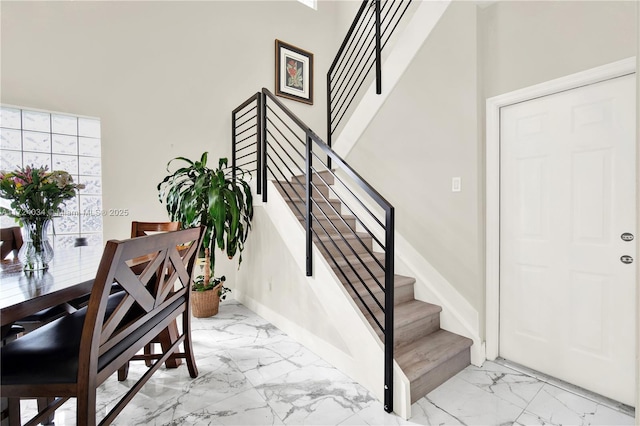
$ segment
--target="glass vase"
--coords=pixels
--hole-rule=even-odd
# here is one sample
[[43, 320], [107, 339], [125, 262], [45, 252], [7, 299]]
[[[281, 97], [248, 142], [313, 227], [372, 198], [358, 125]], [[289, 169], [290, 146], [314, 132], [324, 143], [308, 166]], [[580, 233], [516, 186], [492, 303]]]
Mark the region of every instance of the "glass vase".
[[28, 218], [21, 218], [23, 237], [23, 244], [18, 253], [18, 258], [22, 264], [24, 271], [35, 271], [48, 269], [48, 265], [54, 255], [53, 249], [49, 241], [47, 231], [51, 222], [50, 217], [30, 217]]

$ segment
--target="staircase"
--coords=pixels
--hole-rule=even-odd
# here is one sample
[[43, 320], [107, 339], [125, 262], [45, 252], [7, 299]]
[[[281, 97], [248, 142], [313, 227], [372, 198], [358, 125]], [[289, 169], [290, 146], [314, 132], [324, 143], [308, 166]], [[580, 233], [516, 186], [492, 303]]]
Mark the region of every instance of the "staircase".
[[[389, 412], [394, 411], [394, 382], [403, 388], [397, 394], [399, 412], [410, 413], [410, 405], [470, 364], [470, 348], [473, 341], [440, 328], [441, 307], [414, 299], [415, 278], [395, 274], [394, 258], [395, 208], [331, 148], [331, 141], [350, 120], [350, 113], [362, 99], [362, 88], [369, 80], [369, 71], [375, 69], [376, 93], [381, 94], [382, 50], [411, 5], [411, 0], [364, 0], [327, 74], [327, 143], [322, 139], [265, 87], [232, 111], [232, 171], [237, 168], [256, 173], [256, 191], [267, 203], [267, 180], [271, 181], [305, 230], [306, 276], [314, 276], [313, 245], [318, 249], [382, 343], [379, 347], [373, 334], [365, 337], [376, 347], [384, 350], [384, 409]], [[419, 9], [430, 16], [430, 25], [434, 26], [448, 4], [435, 10]], [[394, 375], [394, 360], [405, 375]], [[369, 360], [378, 358], [369, 353], [361, 354]]]
[[[394, 311], [395, 317], [394, 336], [394, 358], [410, 381], [411, 403], [415, 402], [470, 364], [470, 348], [472, 340], [439, 328], [441, 307], [414, 299], [414, 278], [395, 274], [394, 279]], [[384, 282], [384, 254], [374, 252], [372, 237], [366, 233], [356, 233], [357, 237], [351, 232], [356, 228], [356, 217], [341, 213], [343, 203], [329, 198], [333, 191], [329, 186], [334, 183], [333, 174], [320, 172], [322, 179], [314, 179], [314, 207], [323, 210], [322, 219], [316, 219], [313, 226], [321, 229], [314, 236], [314, 241], [373, 329], [384, 343], [384, 335], [380, 327], [384, 322], [384, 310], [374, 301], [384, 299], [383, 291], [377, 283]], [[305, 222], [304, 211], [305, 187], [297, 182], [304, 182], [304, 176], [296, 176], [287, 182], [279, 181], [275, 185], [303, 226]]]

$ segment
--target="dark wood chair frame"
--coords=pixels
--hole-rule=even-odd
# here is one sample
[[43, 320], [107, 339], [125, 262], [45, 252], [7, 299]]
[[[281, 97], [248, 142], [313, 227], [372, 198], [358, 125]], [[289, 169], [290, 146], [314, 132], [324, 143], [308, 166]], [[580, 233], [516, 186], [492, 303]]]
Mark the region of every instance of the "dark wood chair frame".
[[0, 260], [4, 260], [12, 251], [14, 253], [14, 257], [17, 257], [19, 249], [22, 247], [23, 241], [20, 227], [14, 227], [4, 228], [0, 229], [0, 241], [2, 241], [2, 245], [0, 247]]
[[[178, 318], [182, 318], [182, 333], [166, 351], [152, 356], [155, 361], [135, 384], [98, 424], [109, 425], [159, 367], [171, 356], [185, 358], [190, 377], [195, 378], [198, 374], [192, 347], [190, 329], [190, 288], [192, 284], [192, 273], [196, 255], [201, 244], [202, 228], [192, 228], [185, 230], [158, 234], [121, 241], [112, 240], [107, 242], [87, 307], [57, 321], [64, 321], [76, 315], [84, 315], [77, 358], [77, 378], [74, 382], [46, 383], [9, 383], [5, 381], [5, 369], [2, 370], [2, 394], [9, 398], [10, 424], [19, 424], [19, 398], [56, 397], [48, 406], [26, 424], [32, 426], [47, 418], [71, 397], [77, 398], [77, 426], [96, 426], [96, 395], [98, 386], [132, 359], [134, 355]], [[50, 325], [6, 345], [0, 352], [24, 341], [30, 336], [34, 339], [52, 329]], [[112, 285], [115, 281], [125, 290], [111, 296]], [[118, 297], [117, 306], [112, 309], [108, 308], [114, 297]], [[185, 350], [179, 352], [181, 343]], [[19, 351], [12, 356], [20, 355]]]
[[[152, 222], [132, 221], [131, 226], [131, 238], [149, 235], [149, 233], [168, 232], [180, 230], [181, 222]], [[154, 343], [158, 343], [165, 348], [173, 342], [178, 334], [177, 325], [174, 323], [165, 330], [150, 343], [144, 347], [144, 355], [148, 357], [145, 361], [147, 366], [151, 366], [152, 356], [154, 352], [153, 347]], [[165, 364], [169, 368], [176, 368], [181, 364], [180, 359], [170, 357]], [[122, 381], [127, 378], [128, 371], [127, 366], [119, 371], [119, 380]]]

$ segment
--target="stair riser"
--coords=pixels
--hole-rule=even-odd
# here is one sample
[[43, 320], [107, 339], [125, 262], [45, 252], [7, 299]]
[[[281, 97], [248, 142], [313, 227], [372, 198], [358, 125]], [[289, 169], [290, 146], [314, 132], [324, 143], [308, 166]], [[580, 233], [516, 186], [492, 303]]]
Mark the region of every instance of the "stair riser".
[[410, 387], [411, 391], [411, 402], [412, 404], [436, 388], [470, 364], [470, 351], [468, 347], [466, 349], [426, 374], [411, 381]]
[[[289, 186], [288, 184], [284, 184], [284, 189], [287, 192], [282, 194], [288, 199], [289, 196], [294, 200], [306, 200], [306, 192], [304, 186], [297, 185]], [[329, 191], [328, 187], [324, 186], [320, 186], [319, 188], [314, 188], [312, 194], [312, 198], [318, 201], [321, 201], [325, 199], [329, 199]], [[281, 189], [281, 193], [283, 192]]]
[[[325, 233], [325, 230], [330, 233], [336, 232], [336, 227], [339, 233], [352, 233], [352, 230], [356, 230], [355, 219], [347, 219], [343, 222], [341, 219], [337, 219], [330, 221], [324, 218], [317, 221], [314, 220], [312, 227], [320, 233]], [[295, 215], [298, 219], [304, 226], [305, 220], [298, 215]]]
[[[320, 219], [326, 219], [324, 215], [319, 211], [319, 209], [325, 212], [327, 216], [341, 214], [341, 203], [338, 201], [331, 201], [330, 204], [325, 202], [316, 200], [316, 204], [312, 203], [312, 214]], [[300, 210], [298, 211], [295, 207], [291, 210], [298, 215], [304, 215], [306, 211], [306, 203], [303, 201], [299, 201], [286, 201], [289, 205], [293, 204]]]
[[373, 277], [377, 278], [378, 281], [384, 285], [385, 271], [378, 265], [368, 265], [369, 270], [365, 269], [362, 265], [353, 264], [353, 269], [349, 266], [341, 266], [339, 270], [335, 265], [331, 264], [335, 273], [341, 280], [345, 280], [345, 277], [353, 282], [358, 282], [362, 280], [371, 281], [371, 286], [376, 286]]
[[[312, 196], [315, 199], [322, 200], [324, 196], [324, 198], [329, 199], [330, 195], [329, 187], [323, 184], [316, 184], [311, 188], [313, 189]], [[290, 193], [294, 192], [298, 196], [304, 199], [306, 196], [306, 190], [304, 185], [296, 184], [292, 184], [292, 187], [285, 185], [288, 192]]]
[[[414, 290], [412, 285], [407, 285], [403, 286], [397, 287], [394, 290], [394, 304], [397, 305], [401, 303], [408, 302], [414, 298]], [[359, 286], [354, 283], [354, 287], [357, 289], [360, 295], [367, 305], [371, 307], [375, 304], [373, 297], [368, 291]], [[354, 291], [349, 284], [343, 283], [349, 293], [356, 303], [361, 303], [358, 297], [356, 296]], [[372, 291], [378, 300], [384, 304], [384, 294], [379, 290], [377, 291]]]
[[394, 339], [395, 343], [394, 347], [396, 348], [426, 336], [440, 329], [440, 314], [433, 314], [407, 324], [403, 324], [401, 325], [396, 323]]
[[[315, 183], [320, 184], [324, 184], [323, 179], [322, 181], [323, 178], [326, 183], [330, 185], [334, 183], [334, 178], [332, 174], [330, 172], [326, 171], [321, 171], [323, 172], [313, 174], [312, 181]], [[296, 177], [300, 180], [299, 181], [304, 182], [305, 180], [305, 176], [298, 176]], [[298, 180], [292, 177], [290, 181], [298, 183]], [[322, 179], [321, 178], [317, 175], [321, 175]]]
[[[396, 324], [394, 331], [394, 350], [401, 346], [405, 345], [411, 342], [424, 337], [433, 332], [438, 331], [440, 322], [439, 319], [439, 315], [430, 315], [411, 324], [400, 327]], [[368, 307], [373, 312], [380, 323], [384, 325], [384, 315], [378, 306], [374, 304], [369, 304]], [[371, 316], [367, 310], [357, 301], [358, 305], [372, 326], [376, 329], [375, 323], [371, 318]]]

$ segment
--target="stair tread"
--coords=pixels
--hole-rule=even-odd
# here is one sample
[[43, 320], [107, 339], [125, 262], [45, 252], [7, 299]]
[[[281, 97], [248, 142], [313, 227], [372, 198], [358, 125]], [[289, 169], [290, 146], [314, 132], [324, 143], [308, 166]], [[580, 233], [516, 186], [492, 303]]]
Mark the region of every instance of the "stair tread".
[[410, 301], [400, 304], [394, 307], [395, 327], [396, 329], [404, 325], [425, 317], [431, 315], [439, 314], [442, 310], [440, 306], [414, 299]]
[[395, 354], [395, 358], [409, 380], [413, 380], [427, 373], [445, 362], [461, 352], [469, 348], [473, 343], [471, 339], [441, 329], [437, 331], [396, 349]]

